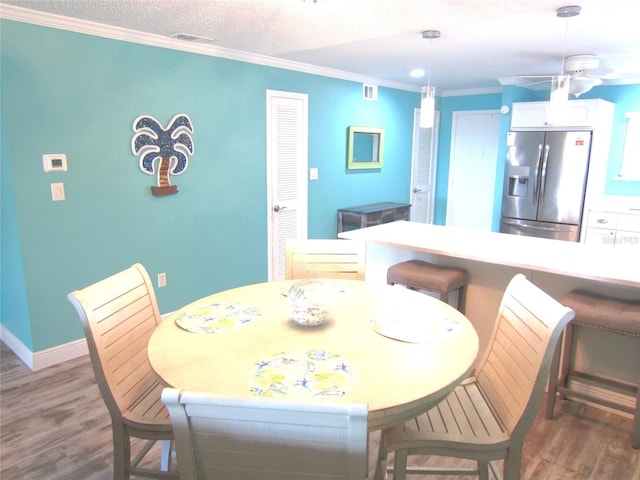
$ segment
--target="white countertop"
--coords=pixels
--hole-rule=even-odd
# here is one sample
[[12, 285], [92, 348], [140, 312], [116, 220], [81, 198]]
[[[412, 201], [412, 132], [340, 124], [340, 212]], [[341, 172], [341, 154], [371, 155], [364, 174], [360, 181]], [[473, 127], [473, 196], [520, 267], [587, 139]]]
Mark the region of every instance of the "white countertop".
[[434, 254], [569, 276], [640, 288], [640, 253], [637, 248], [614, 248], [605, 246], [537, 238], [403, 221], [399, 221], [341, 233], [340, 238], [351, 239]]

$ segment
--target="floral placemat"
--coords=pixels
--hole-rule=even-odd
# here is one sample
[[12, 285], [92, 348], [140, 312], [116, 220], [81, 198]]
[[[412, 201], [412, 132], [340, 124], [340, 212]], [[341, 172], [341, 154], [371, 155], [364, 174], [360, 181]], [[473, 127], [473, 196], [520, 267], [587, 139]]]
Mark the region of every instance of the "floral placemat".
[[390, 312], [383, 312], [376, 316], [371, 322], [371, 327], [379, 334], [398, 340], [411, 343], [428, 343], [442, 341], [459, 333], [461, 329], [461, 325], [459, 321], [448, 316], [436, 318], [431, 317]]
[[247, 305], [228, 303], [219, 303], [215, 302], [195, 306], [181, 311], [176, 321], [177, 325], [185, 330], [195, 333], [216, 333], [237, 328], [254, 320], [262, 313], [255, 307]]
[[357, 373], [354, 367], [340, 355], [322, 350], [305, 350], [307, 351], [282, 352], [260, 361], [255, 364], [248, 378], [248, 384], [251, 392], [258, 397], [293, 397], [306, 400], [329, 399], [341, 398], [348, 391], [353, 388], [357, 380]]

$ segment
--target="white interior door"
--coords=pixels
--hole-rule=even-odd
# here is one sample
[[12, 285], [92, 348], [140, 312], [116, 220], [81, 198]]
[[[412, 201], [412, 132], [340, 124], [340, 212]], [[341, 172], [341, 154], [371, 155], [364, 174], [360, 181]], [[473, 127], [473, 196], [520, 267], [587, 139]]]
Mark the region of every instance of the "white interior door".
[[420, 109], [415, 109], [414, 114], [411, 187], [411, 211], [410, 220], [423, 223], [433, 223], [435, 204], [435, 187], [437, 156], [437, 145], [439, 118], [439, 111], [435, 112], [434, 128], [420, 128], [419, 124], [420, 114]]
[[468, 111], [454, 112], [453, 117], [450, 166], [447, 198], [446, 225], [451, 226], [491, 231], [497, 162], [497, 154], [500, 126], [500, 111]]
[[285, 269], [285, 250], [287, 238], [303, 239], [307, 237], [307, 178], [306, 174], [308, 163], [308, 96], [304, 94], [267, 90], [267, 183], [269, 280], [277, 280], [284, 279]]

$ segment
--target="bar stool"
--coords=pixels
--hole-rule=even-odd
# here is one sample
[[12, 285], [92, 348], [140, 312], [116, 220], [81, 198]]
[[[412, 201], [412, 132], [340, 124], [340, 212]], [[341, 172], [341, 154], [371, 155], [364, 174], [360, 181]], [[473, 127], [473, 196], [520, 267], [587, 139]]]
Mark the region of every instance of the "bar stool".
[[396, 264], [388, 268], [387, 273], [387, 284], [391, 285], [399, 284], [415, 290], [426, 290], [440, 294], [440, 299], [447, 303], [451, 292], [458, 291], [458, 310], [463, 314], [465, 310], [466, 290], [468, 279], [468, 273], [464, 270], [458, 268], [438, 266], [424, 261], [414, 259]]
[[[618, 299], [586, 291], [576, 290], [565, 296], [561, 303], [575, 310], [575, 317], [565, 329], [562, 345], [563, 357], [560, 366], [560, 342], [556, 350], [551, 364], [546, 411], [546, 419], [552, 419], [556, 392], [564, 399], [569, 395], [634, 415], [631, 445], [633, 449], [640, 449], [640, 371], [635, 385], [621, 382], [600, 376], [574, 370], [571, 365], [572, 356], [573, 336], [575, 326], [595, 328], [621, 335], [636, 337], [640, 338], [640, 301]], [[635, 408], [571, 389], [568, 383], [570, 377], [583, 378], [603, 388], [618, 391], [635, 398]], [[560, 378], [557, 377], [560, 370]]]

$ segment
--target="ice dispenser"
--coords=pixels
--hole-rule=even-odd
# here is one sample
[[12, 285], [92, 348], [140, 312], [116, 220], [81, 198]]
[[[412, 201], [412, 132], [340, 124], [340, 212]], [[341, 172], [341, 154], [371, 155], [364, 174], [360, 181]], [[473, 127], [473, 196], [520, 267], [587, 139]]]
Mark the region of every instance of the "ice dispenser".
[[509, 167], [508, 176], [507, 195], [514, 197], [527, 197], [529, 190], [529, 167], [515, 166]]
[[511, 196], [526, 197], [528, 189], [528, 177], [510, 176], [509, 178], [508, 195]]

